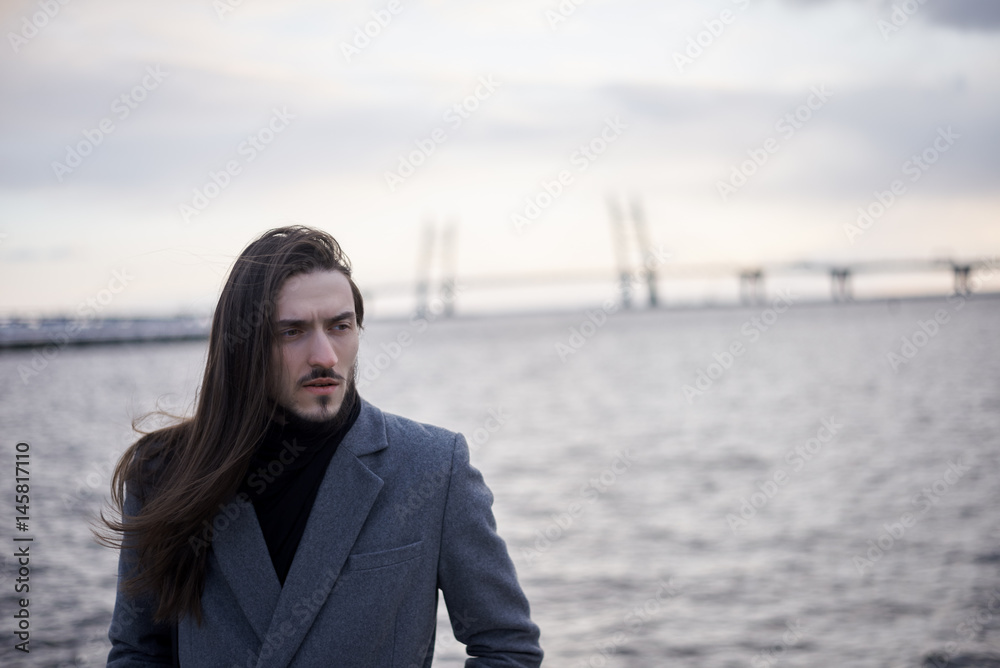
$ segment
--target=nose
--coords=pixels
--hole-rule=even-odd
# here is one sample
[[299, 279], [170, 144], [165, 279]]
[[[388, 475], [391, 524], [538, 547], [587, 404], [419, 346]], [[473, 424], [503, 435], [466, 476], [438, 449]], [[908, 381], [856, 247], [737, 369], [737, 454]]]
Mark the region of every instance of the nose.
[[320, 331], [316, 333], [311, 337], [308, 363], [312, 366], [316, 366], [324, 368], [333, 368], [337, 362], [338, 358], [332, 342], [325, 332]]

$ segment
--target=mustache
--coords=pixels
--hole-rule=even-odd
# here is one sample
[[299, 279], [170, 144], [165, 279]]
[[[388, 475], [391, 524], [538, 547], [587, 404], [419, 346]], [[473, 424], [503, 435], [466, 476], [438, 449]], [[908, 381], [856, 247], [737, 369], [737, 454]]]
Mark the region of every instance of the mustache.
[[309, 374], [300, 379], [299, 384], [301, 385], [316, 379], [325, 378], [342, 381], [346, 381], [346, 378], [331, 368], [330, 369], [316, 368]]

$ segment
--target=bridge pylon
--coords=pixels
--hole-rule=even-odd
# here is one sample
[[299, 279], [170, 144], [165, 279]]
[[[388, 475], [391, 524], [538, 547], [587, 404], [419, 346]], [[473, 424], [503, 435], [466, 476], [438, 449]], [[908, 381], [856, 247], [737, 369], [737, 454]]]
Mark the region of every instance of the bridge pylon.
[[852, 297], [850, 280], [851, 274], [851, 270], [847, 268], [834, 268], [830, 269], [832, 297], [834, 302], [845, 302], [850, 301]]

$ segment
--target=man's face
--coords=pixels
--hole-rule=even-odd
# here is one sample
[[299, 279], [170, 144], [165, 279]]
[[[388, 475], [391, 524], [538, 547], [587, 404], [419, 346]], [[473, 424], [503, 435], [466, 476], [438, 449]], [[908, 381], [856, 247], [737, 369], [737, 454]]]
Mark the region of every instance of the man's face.
[[359, 335], [352, 292], [347, 277], [339, 271], [317, 271], [290, 277], [280, 288], [276, 302], [274, 366], [269, 386], [270, 395], [279, 404], [302, 419], [314, 421], [325, 421], [333, 418], [340, 409], [349, 383], [354, 383], [354, 366], [359, 347]]

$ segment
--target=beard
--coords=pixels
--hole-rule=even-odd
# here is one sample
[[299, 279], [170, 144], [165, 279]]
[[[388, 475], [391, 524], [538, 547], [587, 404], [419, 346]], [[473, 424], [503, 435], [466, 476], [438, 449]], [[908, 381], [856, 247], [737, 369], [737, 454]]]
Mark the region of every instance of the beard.
[[341, 402], [334, 412], [330, 412], [334, 398], [329, 395], [316, 396], [311, 402], [311, 407], [319, 407], [319, 414], [314, 411], [303, 412], [292, 401], [278, 402], [276, 414], [280, 421], [293, 424], [302, 429], [309, 431], [325, 431], [338, 428], [348, 420], [355, 404], [359, 399], [355, 382], [358, 365], [357, 359], [345, 378], [331, 369], [316, 369], [308, 376], [300, 380], [298, 384], [321, 378], [329, 378], [342, 381], [345, 389]]

